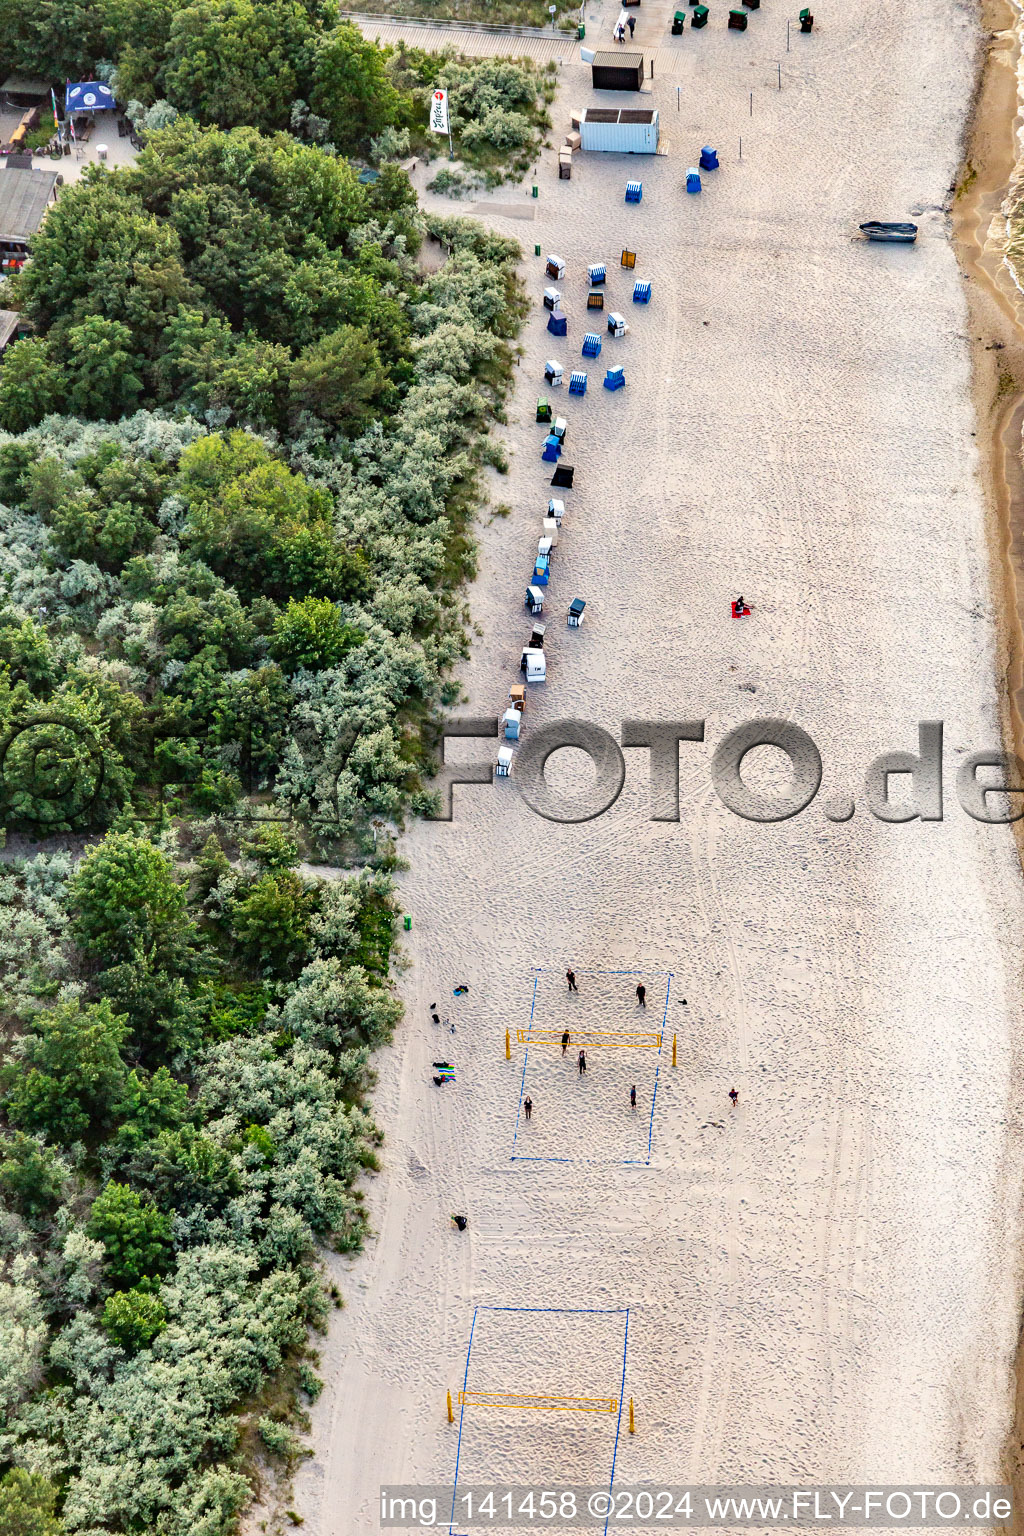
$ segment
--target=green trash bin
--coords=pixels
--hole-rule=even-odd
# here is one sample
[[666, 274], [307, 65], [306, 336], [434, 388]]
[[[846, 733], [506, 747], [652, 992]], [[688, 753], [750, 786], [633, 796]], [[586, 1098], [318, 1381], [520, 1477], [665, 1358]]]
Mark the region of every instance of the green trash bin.
[[407, 914], [404, 917], [404, 927], [405, 931], [411, 930], [412, 922], [412, 917]]
[[532, 198], [538, 198], [539, 192], [538, 186], [535, 182], [532, 186]]
[[578, 24], [577, 33], [578, 39], [581, 40], [585, 38], [586, 33], [585, 24], [581, 22]]
[[685, 21], [685, 12], [677, 10], [674, 15], [671, 30], [672, 35], [677, 36], [683, 33]]
[[691, 27], [698, 30], [706, 25], [709, 14], [709, 7], [701, 4], [694, 7], [691, 22]]

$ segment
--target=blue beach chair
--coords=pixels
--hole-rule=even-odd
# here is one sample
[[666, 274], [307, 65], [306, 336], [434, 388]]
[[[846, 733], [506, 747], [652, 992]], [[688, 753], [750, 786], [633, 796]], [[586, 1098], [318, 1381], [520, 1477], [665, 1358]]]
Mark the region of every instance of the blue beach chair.
[[637, 304], [649, 304], [651, 296], [651, 285], [650, 281], [642, 282], [639, 281], [635, 283], [633, 294], [633, 302]]
[[624, 387], [624, 369], [620, 366], [608, 368], [603, 383], [605, 389], [613, 392]]
[[582, 351], [582, 357], [594, 358], [600, 355], [602, 347], [601, 337], [595, 333], [585, 333], [583, 340]]
[[626, 183], [625, 200], [628, 203], [640, 203], [642, 199], [642, 182], [638, 181], [630, 181]]
[[571, 373], [569, 385], [569, 393], [573, 395], [585, 395], [587, 388], [587, 371], [579, 370]]

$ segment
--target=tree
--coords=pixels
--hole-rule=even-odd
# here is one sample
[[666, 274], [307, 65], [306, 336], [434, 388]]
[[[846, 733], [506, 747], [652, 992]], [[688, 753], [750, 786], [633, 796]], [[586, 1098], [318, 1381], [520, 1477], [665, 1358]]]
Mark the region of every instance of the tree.
[[149, 1197], [141, 1195], [129, 1185], [110, 1181], [93, 1204], [86, 1229], [87, 1235], [103, 1243], [105, 1251], [105, 1266], [111, 1278], [127, 1287], [134, 1287], [143, 1279], [163, 1272], [171, 1262], [171, 1217], [160, 1211]]
[[109, 964], [133, 960], [141, 950], [167, 969], [180, 968], [192, 947], [196, 932], [187, 914], [187, 888], [176, 876], [172, 861], [146, 838], [132, 833], [116, 833], [110, 835], [82, 859], [71, 886], [72, 934], [85, 953]]
[[389, 80], [385, 67], [385, 56], [377, 44], [365, 39], [353, 23], [345, 21], [323, 39], [317, 52], [313, 70], [313, 84], [310, 100], [314, 111], [329, 120], [332, 140], [341, 150], [354, 149], [400, 118], [405, 104]]
[[162, 79], [169, 101], [202, 122], [227, 128], [250, 123], [266, 129], [287, 127], [292, 100], [298, 93], [297, 67], [305, 67], [311, 40], [309, 17], [303, 6], [294, 0], [202, 0], [179, 10], [171, 21]]
[[131, 1354], [149, 1346], [158, 1335], [166, 1329], [166, 1311], [159, 1297], [147, 1289], [133, 1288], [128, 1290], [113, 1292], [105, 1301], [101, 1319], [102, 1326], [115, 1342]]
[[64, 369], [55, 358], [53, 345], [47, 338], [29, 337], [7, 347], [0, 370], [0, 427], [9, 432], [21, 432], [37, 424], [46, 414], [59, 408], [63, 396], [66, 380]]
[[364, 637], [361, 631], [346, 622], [333, 602], [319, 598], [305, 598], [300, 601], [291, 598], [286, 609], [276, 620], [271, 644], [272, 653], [287, 673], [302, 668], [315, 671], [337, 666], [346, 654], [361, 643]]
[[162, 1130], [179, 1128], [191, 1115], [186, 1085], [175, 1080], [166, 1066], [161, 1066], [151, 1075], [135, 1070], [128, 1073], [121, 1098], [117, 1106], [118, 1117], [123, 1121], [117, 1132], [117, 1143], [123, 1147], [137, 1147], [152, 1139]]
[[114, 1015], [107, 1000], [83, 1007], [77, 999], [33, 1016], [25, 1037], [23, 1059], [19, 1064], [10, 1063], [3, 1069], [4, 1107], [12, 1124], [44, 1133], [65, 1144], [76, 1140], [91, 1130], [94, 1134], [110, 1125], [124, 1089], [126, 1073], [120, 1050], [127, 1031], [126, 1019]]
[[13, 1207], [31, 1221], [39, 1219], [51, 1213], [60, 1202], [65, 1173], [52, 1151], [34, 1137], [17, 1132], [13, 1137], [0, 1141], [0, 1190]]
[[42, 1474], [14, 1468], [0, 1478], [0, 1536], [61, 1536], [65, 1528], [55, 1515], [57, 1488]]
[[326, 422], [356, 435], [373, 418], [373, 407], [387, 387], [388, 379], [377, 348], [366, 332], [357, 327], [345, 325], [303, 349], [291, 366], [290, 389], [293, 406], [308, 410]]
[[93, 315], [67, 331], [67, 400], [72, 411], [87, 417], [106, 419], [116, 418], [134, 408], [143, 390], [143, 380], [136, 368], [135, 342], [127, 324]]
[[314, 903], [299, 877], [288, 870], [260, 877], [233, 904], [230, 916], [231, 932], [241, 954], [250, 965], [268, 975], [286, 976], [294, 970], [308, 945], [310, 920]]

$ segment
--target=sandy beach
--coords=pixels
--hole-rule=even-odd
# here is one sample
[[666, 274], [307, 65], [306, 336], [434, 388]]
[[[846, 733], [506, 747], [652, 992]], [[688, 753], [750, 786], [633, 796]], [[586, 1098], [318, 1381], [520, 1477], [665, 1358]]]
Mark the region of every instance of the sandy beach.
[[[368, 1188], [375, 1235], [357, 1261], [329, 1261], [346, 1301], [325, 1342], [311, 1460], [297, 1477], [295, 1506], [314, 1536], [361, 1536], [377, 1529], [380, 1484], [460, 1480], [603, 1483], [658, 1483], [996, 1481], [1011, 1411], [1022, 1247], [1020, 1101], [1024, 895], [1012, 830], [974, 823], [956, 803], [955, 768], [969, 752], [1000, 745], [998, 618], [973, 414], [967, 308], [946, 210], [971, 99], [979, 42], [972, 4], [822, 0], [814, 34], [786, 41], [786, 15], [768, 0], [743, 34], [726, 32], [723, 8], [702, 32], [670, 38], [668, 0], [644, 0], [634, 42], [656, 66], [643, 103], [661, 111], [664, 156], [577, 155], [570, 183], [544, 154], [537, 200], [507, 187], [473, 211], [524, 243], [523, 277], [534, 305], [506, 435], [512, 467], [492, 488], [513, 514], [484, 526], [471, 612], [482, 633], [465, 670], [463, 714], [501, 714], [530, 622], [521, 605], [550, 487], [534, 405], [542, 392], [568, 420], [566, 459], [576, 467], [546, 601], [548, 682], [529, 696], [523, 734], [568, 717], [619, 732], [624, 719], [705, 719], [707, 740], [680, 748], [680, 821], [650, 821], [648, 752], [627, 747], [625, 789], [610, 812], [577, 826], [542, 821], [508, 782], [455, 790], [453, 821], [417, 825], [403, 841], [407, 1019], [395, 1048], [378, 1058], [384, 1171]], [[800, 816], [771, 826], [740, 820], [714, 794], [709, 759], [725, 733], [754, 716], [791, 718], [813, 736], [825, 765], [820, 795]], [[877, 753], [915, 747], [920, 720], [945, 722], [945, 820], [885, 825], [863, 809], [861, 779]], [[462, 1390], [635, 1399], [635, 1436], [616, 1417], [470, 1406], [448, 1426], [444, 1393]], [[588, 261], [608, 260], [607, 308], [624, 312], [631, 331], [583, 364]], [[592, 1048], [585, 1079], [542, 1033], [661, 1032], [663, 1047]], [[564, 258], [568, 338], [547, 336], [536, 243]], [[561, 142], [571, 109], [597, 101], [577, 54], [563, 64], [551, 142]], [[872, 246], [850, 238], [865, 217], [918, 220], [915, 248]], [[545, 358], [590, 371], [584, 399], [544, 388]], [[698, 198], [685, 195], [684, 172], [707, 142], [722, 158]], [[565, 751], [548, 764], [551, 783], [569, 789], [590, 774], [582, 754]], [[743, 769], [753, 785], [779, 782], [778, 757], [761, 748]], [[449, 743], [454, 760], [493, 758], [497, 743]], [[628, 384], [616, 395], [600, 388], [605, 365], [622, 362]], [[822, 807], [852, 794], [854, 818], [830, 822]], [[457, 1082], [434, 1087], [431, 1061], [455, 1062]], [[634, 275], [654, 285], [648, 308], [630, 303]], [[588, 601], [582, 630], [564, 627], [575, 595]], [[728, 605], [742, 591], [754, 613], [739, 624]], [[625, 181], [643, 179], [642, 204], [623, 203]], [[587, 26], [603, 46], [612, 14]], [[624, 246], [637, 253], [635, 274], [618, 267]], [[431, 1024], [432, 1002], [456, 1029]]]

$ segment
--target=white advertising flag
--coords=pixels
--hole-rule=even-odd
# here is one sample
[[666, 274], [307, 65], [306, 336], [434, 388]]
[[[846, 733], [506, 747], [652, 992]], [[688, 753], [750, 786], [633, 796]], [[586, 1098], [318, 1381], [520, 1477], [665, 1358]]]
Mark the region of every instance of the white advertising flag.
[[432, 132], [448, 134], [449, 130], [449, 120], [448, 91], [437, 88], [432, 94], [430, 113], [430, 128]]

